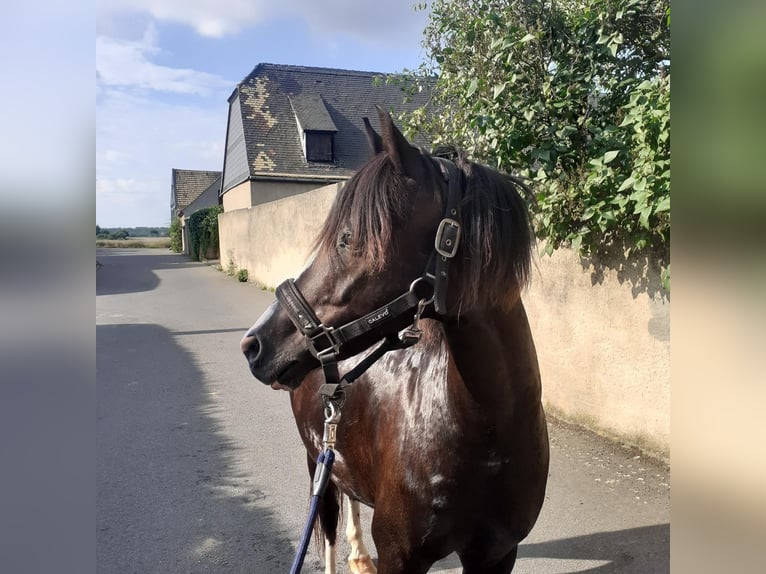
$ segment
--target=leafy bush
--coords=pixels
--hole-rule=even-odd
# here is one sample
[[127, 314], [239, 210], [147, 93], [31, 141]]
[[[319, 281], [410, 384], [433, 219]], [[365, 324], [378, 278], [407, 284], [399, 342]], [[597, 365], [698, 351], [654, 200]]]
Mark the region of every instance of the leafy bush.
[[180, 253], [182, 250], [182, 231], [180, 218], [174, 217], [170, 225], [168, 233], [170, 238], [170, 244], [169, 249], [176, 253]]
[[234, 276], [237, 272], [237, 266], [234, 260], [230, 259], [227, 266], [226, 273], [229, 276]]
[[248, 275], [248, 270], [244, 268], [238, 270], [236, 275], [239, 282], [247, 282], [249, 274]]
[[437, 77], [430, 104], [402, 118], [410, 136], [420, 132], [436, 144], [453, 143], [461, 146], [474, 158], [532, 179], [537, 202], [532, 207], [537, 236], [546, 240], [546, 253], [568, 244], [585, 256], [605, 252], [645, 252], [661, 265], [668, 264], [670, 223], [670, 65], [669, 2], [665, 0], [525, 0], [434, 0], [423, 44], [430, 58], [404, 84], [411, 91]]
[[220, 205], [216, 205], [196, 211], [189, 218], [187, 222], [190, 246], [189, 247], [190, 256], [194, 259], [201, 260], [207, 258], [209, 252], [215, 253], [214, 257], [217, 257], [219, 243], [218, 224], [218, 214], [222, 213], [223, 209]]

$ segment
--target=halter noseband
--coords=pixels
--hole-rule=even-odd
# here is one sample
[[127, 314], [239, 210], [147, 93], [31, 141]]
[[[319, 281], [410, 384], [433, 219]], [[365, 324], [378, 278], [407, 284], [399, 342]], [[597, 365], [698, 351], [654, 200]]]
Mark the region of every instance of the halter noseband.
[[[325, 377], [325, 384], [319, 389], [324, 398], [336, 398], [343, 388], [353, 382], [386, 352], [411, 346], [418, 342], [420, 335], [418, 324], [421, 315], [428, 305], [432, 304], [437, 315], [445, 315], [450, 262], [457, 253], [461, 235], [460, 203], [462, 194], [462, 173], [453, 162], [442, 157], [432, 156], [437, 163], [448, 186], [445, 214], [437, 229], [433, 251], [422, 275], [413, 281], [408, 291], [384, 305], [359, 318], [338, 327], [327, 326], [321, 322], [292, 279], [287, 279], [277, 287], [275, 296], [298, 330], [304, 335], [308, 349], [320, 361]], [[397, 335], [386, 336], [383, 342], [353, 369], [340, 378], [337, 363], [344, 345], [368, 333], [378, 330], [382, 326], [414, 310], [415, 314], [412, 325]], [[431, 287], [426, 298], [422, 292], [422, 285]]]

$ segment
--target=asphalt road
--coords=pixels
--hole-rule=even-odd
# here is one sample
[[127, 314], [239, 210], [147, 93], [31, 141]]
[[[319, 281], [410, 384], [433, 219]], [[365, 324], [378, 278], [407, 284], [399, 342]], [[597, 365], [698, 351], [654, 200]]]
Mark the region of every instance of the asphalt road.
[[[287, 573], [307, 511], [309, 482], [305, 454], [293, 423], [287, 393], [263, 386], [251, 376], [238, 347], [241, 336], [272, 300], [274, 295], [251, 284], [241, 284], [212, 267], [163, 250], [106, 250], [96, 253], [102, 266], [97, 273], [97, 481], [97, 572], [123, 574], [224, 572]], [[670, 504], [668, 469], [632, 450], [553, 421], [548, 427], [551, 438], [551, 468], [545, 505], [535, 528], [521, 546], [514, 574], [606, 573], [647, 574], [669, 572]], [[460, 573], [458, 558], [451, 555], [434, 566], [432, 572]], [[303, 572], [322, 572], [322, 558], [312, 544]], [[339, 572], [347, 572], [345, 540], [340, 547]], [[369, 532], [369, 511], [363, 514]]]

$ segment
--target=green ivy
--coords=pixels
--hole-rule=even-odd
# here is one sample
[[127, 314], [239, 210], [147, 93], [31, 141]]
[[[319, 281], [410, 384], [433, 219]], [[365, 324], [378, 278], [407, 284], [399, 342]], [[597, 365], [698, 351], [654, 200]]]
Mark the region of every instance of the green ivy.
[[670, 213], [670, 65], [669, 2], [665, 0], [434, 0], [423, 43], [429, 60], [399, 82], [411, 92], [435, 81], [430, 103], [401, 119], [410, 137], [420, 133], [436, 144], [454, 143], [463, 147], [475, 159], [529, 178], [538, 201], [532, 207], [537, 236], [545, 241], [548, 255], [561, 246], [571, 246], [587, 256], [619, 248], [625, 253], [646, 252], [665, 269], [669, 259]]
[[198, 260], [202, 260], [205, 256], [209, 248], [217, 249], [219, 244], [218, 223], [218, 214], [223, 213], [223, 207], [216, 205], [196, 211], [189, 218], [187, 223], [189, 239], [189, 252], [192, 259]]

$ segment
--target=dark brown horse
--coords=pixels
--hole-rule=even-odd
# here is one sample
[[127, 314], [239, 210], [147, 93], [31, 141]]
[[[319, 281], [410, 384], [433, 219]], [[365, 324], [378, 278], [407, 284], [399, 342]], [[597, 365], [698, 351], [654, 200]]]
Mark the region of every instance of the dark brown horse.
[[[332, 480], [318, 513], [326, 542], [326, 573], [334, 572], [340, 492], [350, 498], [347, 534], [352, 550], [349, 563], [353, 572], [372, 573], [376, 569], [362, 541], [359, 525], [359, 503], [373, 507], [372, 534], [377, 549], [379, 574], [425, 573], [438, 559], [457, 551], [466, 573], [511, 573], [520, 541], [529, 534], [543, 503], [548, 467], [548, 441], [535, 348], [520, 294], [528, 276], [533, 238], [519, 180], [457, 157], [450, 182], [459, 190], [459, 209], [449, 209], [451, 188], [444, 162], [409, 144], [386, 113], [380, 110], [381, 137], [369, 128], [368, 135], [376, 154], [340, 191], [318, 239], [314, 257], [294, 283], [305, 302], [325, 326], [343, 326], [363, 317], [372, 327], [334, 347], [342, 373], [358, 363], [378, 339], [393, 336], [413, 321], [413, 311], [389, 317], [387, 303], [408, 292], [414, 279], [440, 274], [423, 272], [437, 259], [451, 260], [441, 304], [429, 301], [419, 325], [423, 334], [415, 346], [388, 352], [347, 389], [339, 426]], [[288, 311], [283, 300], [272, 305], [241, 340], [253, 376], [273, 387], [289, 390], [296, 423], [307, 452], [311, 472], [322, 446], [323, 404], [317, 393], [324, 380], [316, 349], [307, 344], [308, 334], [296, 328], [296, 310]], [[434, 244], [444, 240], [441, 224], [458, 210], [462, 237], [451, 236], [456, 250], [434, 255]]]

